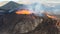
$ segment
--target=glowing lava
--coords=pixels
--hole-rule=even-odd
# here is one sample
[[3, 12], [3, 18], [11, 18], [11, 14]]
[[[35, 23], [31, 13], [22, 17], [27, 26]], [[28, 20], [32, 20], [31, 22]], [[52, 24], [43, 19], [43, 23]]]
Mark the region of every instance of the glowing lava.
[[48, 17], [51, 18], [57, 18], [55, 16], [51, 16], [47, 14]]
[[19, 10], [15, 12], [17, 13], [15, 14], [31, 14], [33, 13], [28, 10]]
[[47, 17], [48, 16], [49, 18], [56, 19], [57, 19], [57, 17], [49, 14], [47, 13], [45, 13]]

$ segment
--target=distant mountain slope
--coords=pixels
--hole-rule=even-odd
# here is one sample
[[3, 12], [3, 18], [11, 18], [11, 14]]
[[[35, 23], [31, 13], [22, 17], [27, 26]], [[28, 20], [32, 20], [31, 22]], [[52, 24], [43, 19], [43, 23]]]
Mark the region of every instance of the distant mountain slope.
[[[0, 14], [8, 13], [9, 12], [10, 13], [16, 10], [25, 9], [28, 7], [24, 4], [19, 4], [15, 2], [11, 1], [9, 2], [3, 6], [1, 7], [0, 8]], [[3, 12], [2, 13], [2, 11], [3, 11]]]
[[21, 5], [15, 2], [11, 1], [9, 2], [0, 8], [2, 9], [6, 9], [7, 10], [16, 8], [20, 6]]

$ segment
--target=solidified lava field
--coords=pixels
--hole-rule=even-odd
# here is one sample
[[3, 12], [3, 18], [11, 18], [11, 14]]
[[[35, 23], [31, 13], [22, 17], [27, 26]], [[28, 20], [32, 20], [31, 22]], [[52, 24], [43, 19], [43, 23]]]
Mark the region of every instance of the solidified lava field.
[[35, 16], [34, 14], [26, 15], [18, 15], [14, 13], [10, 14], [9, 14], [1, 16], [0, 20], [1, 19], [3, 20], [1, 21], [0, 21], [1, 25], [0, 26], [0, 34], [59, 34], [58, 28], [56, 27], [56, 23], [57, 21], [53, 19], [46, 17]]

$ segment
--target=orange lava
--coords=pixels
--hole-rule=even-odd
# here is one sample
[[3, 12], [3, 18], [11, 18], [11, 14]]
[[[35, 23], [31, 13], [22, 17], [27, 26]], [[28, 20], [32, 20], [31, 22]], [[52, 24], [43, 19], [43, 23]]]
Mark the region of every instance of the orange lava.
[[15, 12], [17, 13], [15, 14], [33, 14], [28, 10], [19, 10]]
[[55, 19], [57, 19], [57, 17], [49, 14], [47, 13], [44, 14], [50, 18]]
[[57, 17], [53, 16], [51, 16], [47, 14], [47, 15], [49, 18], [53, 18], [53, 19]]

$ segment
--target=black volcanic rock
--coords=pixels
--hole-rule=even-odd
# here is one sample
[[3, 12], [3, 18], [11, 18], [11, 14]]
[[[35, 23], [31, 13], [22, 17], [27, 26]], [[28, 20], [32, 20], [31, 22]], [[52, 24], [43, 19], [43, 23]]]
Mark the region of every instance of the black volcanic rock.
[[54, 20], [50, 18], [46, 18], [34, 15], [35, 14], [23, 15], [25, 14], [21, 15], [23, 14], [19, 15], [18, 15], [14, 13], [10, 14], [4, 15], [2, 17], [2, 21], [0, 21], [1, 25], [0, 23], [0, 34], [58, 34], [58, 30], [55, 24], [56, 24], [56, 20]]
[[[1, 27], [0, 28], [0, 33], [3, 34], [5, 33], [8, 34], [6, 33], [11, 34], [13, 33], [14, 34], [18, 34], [21, 33], [19, 34], [23, 33], [26, 33], [33, 30], [37, 27], [38, 24], [42, 22], [41, 18], [42, 19], [41, 17], [40, 20], [37, 16], [33, 15], [21, 15], [23, 14], [19, 15], [18, 15], [14, 13], [10, 14], [7, 14], [2, 16], [2, 22], [0, 22], [1, 23], [2, 23]], [[20, 32], [18, 32], [18, 31], [19, 31]]]
[[56, 23], [57, 21], [50, 18], [42, 18], [44, 19], [43, 22], [38, 25], [33, 31], [32, 31], [25, 34], [60, 34], [57, 32], [59, 32], [56, 26]]

